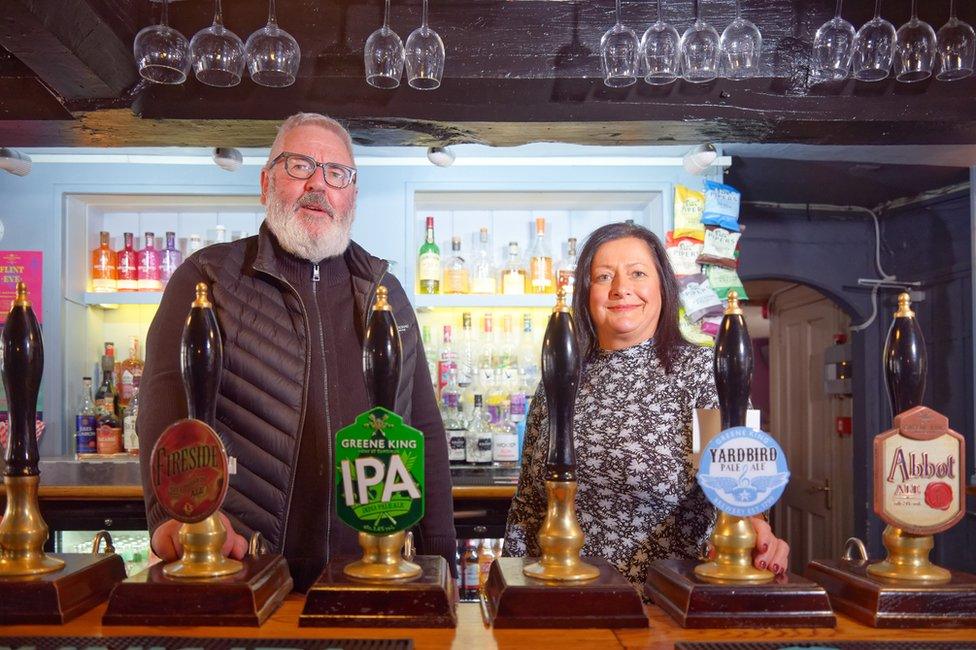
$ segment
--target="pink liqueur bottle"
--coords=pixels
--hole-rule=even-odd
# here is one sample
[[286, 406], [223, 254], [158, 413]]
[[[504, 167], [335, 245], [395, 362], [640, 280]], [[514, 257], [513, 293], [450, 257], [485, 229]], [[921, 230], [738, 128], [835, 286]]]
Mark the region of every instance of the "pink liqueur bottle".
[[138, 281], [137, 285], [139, 291], [162, 291], [161, 270], [161, 255], [154, 245], [155, 241], [153, 232], [145, 232], [145, 247], [138, 252], [137, 260], [138, 272]]
[[138, 270], [137, 254], [133, 247], [133, 233], [127, 231], [124, 235], [124, 248], [118, 252], [117, 281], [117, 291], [138, 291]]

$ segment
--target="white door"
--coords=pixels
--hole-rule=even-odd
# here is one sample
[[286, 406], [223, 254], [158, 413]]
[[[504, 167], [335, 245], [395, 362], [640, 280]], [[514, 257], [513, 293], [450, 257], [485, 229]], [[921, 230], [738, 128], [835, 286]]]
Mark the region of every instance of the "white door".
[[787, 456], [791, 473], [790, 483], [774, 510], [773, 531], [791, 545], [790, 571], [801, 574], [810, 559], [838, 558], [843, 549], [843, 543], [853, 532], [852, 486], [852, 442], [850, 436], [841, 436], [836, 431], [836, 417], [850, 417], [852, 410], [851, 398], [826, 395], [823, 390], [824, 350], [834, 344], [834, 334], [848, 333], [849, 319], [834, 303], [809, 287], [795, 286], [775, 295], [770, 308], [770, 411], [771, 433], [781, 444]]

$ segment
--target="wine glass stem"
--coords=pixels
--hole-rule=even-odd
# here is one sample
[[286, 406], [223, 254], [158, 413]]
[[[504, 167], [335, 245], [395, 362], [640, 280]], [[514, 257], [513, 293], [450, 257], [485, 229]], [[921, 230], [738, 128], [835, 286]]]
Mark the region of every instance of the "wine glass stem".
[[915, 0], [912, 0], [911, 7], [911, 17], [913, 21], [917, 21], [917, 4]]
[[160, 24], [164, 26], [168, 26], [168, 0], [163, 0], [162, 5], [161, 15], [161, 19]]
[[874, 18], [878, 18], [880, 17], [881, 5], [881, 0], [876, 0], [876, 2]]
[[422, 27], [426, 30], [428, 26], [428, 0], [423, 0], [423, 10], [422, 23]]
[[390, 10], [390, 0], [385, 0], [385, 5], [384, 16], [383, 27], [386, 28], [388, 27], [389, 14]]
[[658, 0], [657, 5], [657, 22], [659, 23], [663, 22], [662, 5], [662, 0]]
[[215, 7], [214, 24], [223, 26], [221, 0], [215, 0]]
[[740, 4], [739, 0], [736, 0], [735, 4], [736, 18], [737, 20], [740, 16]]
[[620, 18], [620, 14], [621, 0], [616, 0], [615, 5], [616, 24], [619, 25], [621, 24]]
[[837, 0], [836, 5], [835, 18], [839, 18], [841, 17], [842, 9], [842, 1], [844, 0]]
[[277, 25], [276, 16], [276, 11], [275, 0], [269, 0], [269, 4], [268, 25]]
[[956, 17], [955, 4], [954, 0], [950, 0], [950, 20], [954, 20]]

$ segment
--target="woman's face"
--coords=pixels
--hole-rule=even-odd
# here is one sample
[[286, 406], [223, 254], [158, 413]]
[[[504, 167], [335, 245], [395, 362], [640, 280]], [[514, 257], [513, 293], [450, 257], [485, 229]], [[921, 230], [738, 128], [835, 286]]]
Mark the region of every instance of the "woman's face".
[[599, 345], [602, 349], [615, 350], [633, 346], [653, 337], [656, 331], [660, 315], [662, 302], [660, 280], [651, 250], [643, 240], [631, 237], [605, 242], [597, 250], [593, 260], [590, 276], [589, 306]]

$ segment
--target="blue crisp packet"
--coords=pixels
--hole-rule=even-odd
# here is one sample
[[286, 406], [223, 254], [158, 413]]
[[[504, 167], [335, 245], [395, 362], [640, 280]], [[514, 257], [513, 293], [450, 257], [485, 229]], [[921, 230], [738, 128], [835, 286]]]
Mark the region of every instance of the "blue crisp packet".
[[738, 190], [730, 186], [712, 181], [705, 180], [705, 204], [702, 219], [703, 225], [715, 225], [734, 232], [740, 231], [738, 223], [741, 195]]

